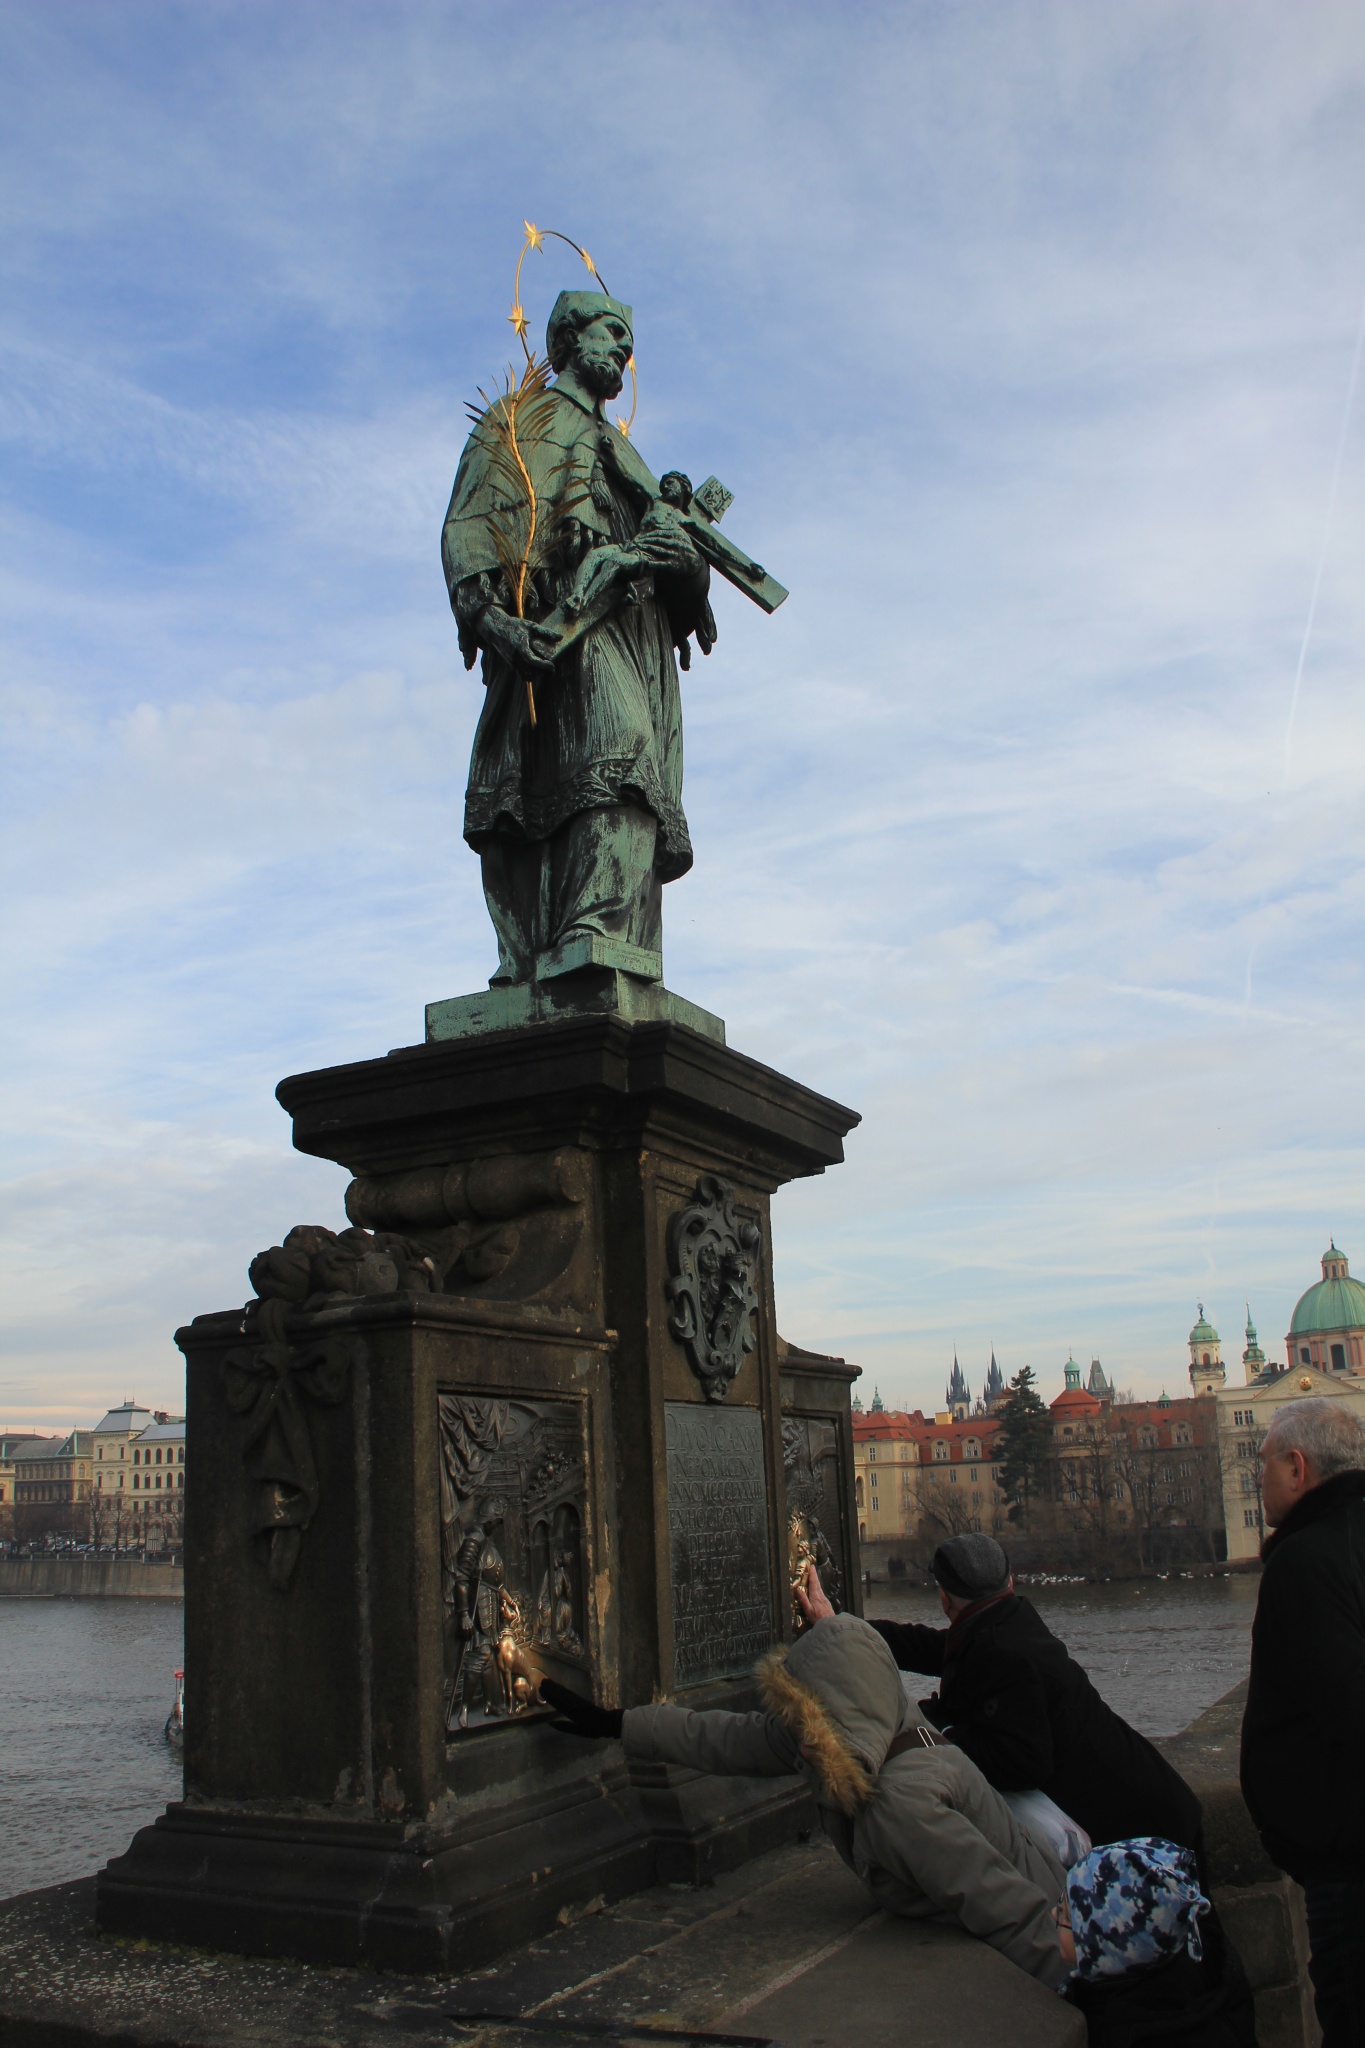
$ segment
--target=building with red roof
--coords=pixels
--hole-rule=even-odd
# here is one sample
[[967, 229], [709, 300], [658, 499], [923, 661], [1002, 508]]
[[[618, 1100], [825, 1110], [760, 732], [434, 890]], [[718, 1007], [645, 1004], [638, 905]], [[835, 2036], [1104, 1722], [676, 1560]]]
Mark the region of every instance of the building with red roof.
[[[1012, 1500], [1004, 1491], [1000, 1407], [964, 1413], [961, 1401], [935, 1413], [887, 1410], [877, 1398], [871, 1413], [854, 1415], [855, 1501], [861, 1543], [910, 1549], [920, 1564], [945, 1536], [975, 1529], [998, 1535], [1010, 1546], [1043, 1552], [1050, 1569], [1070, 1565], [1148, 1568], [1226, 1556], [1216, 1403], [1210, 1395], [1138, 1403], [1117, 1398], [1097, 1359], [1091, 1362], [1088, 1387], [1076, 1360], [1067, 1358], [1062, 1391], [1047, 1405], [1046, 1442], [1027, 1492]], [[948, 1389], [960, 1395], [965, 1382], [959, 1367]]]
[[922, 1411], [882, 1411], [854, 1416], [855, 1500], [861, 1542], [913, 1541], [930, 1534], [936, 1540], [971, 1528], [993, 1531], [1006, 1506], [998, 1488], [995, 1447], [1000, 1424], [992, 1414], [958, 1417], [948, 1408], [926, 1418]]

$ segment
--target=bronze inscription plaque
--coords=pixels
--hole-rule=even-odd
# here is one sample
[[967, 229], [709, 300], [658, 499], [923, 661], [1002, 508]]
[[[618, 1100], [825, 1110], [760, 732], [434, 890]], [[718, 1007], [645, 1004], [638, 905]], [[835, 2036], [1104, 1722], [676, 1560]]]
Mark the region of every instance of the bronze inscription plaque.
[[669, 1401], [665, 1411], [675, 1676], [677, 1689], [725, 1677], [747, 1674], [772, 1642], [768, 1523], [761, 1419], [758, 1411]]

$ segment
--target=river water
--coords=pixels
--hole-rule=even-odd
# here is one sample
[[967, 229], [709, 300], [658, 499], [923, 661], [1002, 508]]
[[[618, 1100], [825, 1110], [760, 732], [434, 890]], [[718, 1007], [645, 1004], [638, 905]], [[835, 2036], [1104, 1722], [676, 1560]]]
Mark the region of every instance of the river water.
[[[180, 1765], [161, 1737], [182, 1652], [182, 1607], [178, 1601], [133, 1599], [0, 1599], [0, 1897], [90, 1874], [126, 1847], [133, 1834], [180, 1793]], [[1246, 1675], [1256, 1578], [1029, 1588], [1027, 1594], [1115, 1708], [1148, 1735], [1174, 1734]], [[875, 1587], [868, 1603], [871, 1614], [889, 1618], [943, 1622], [933, 1593]]]
[[183, 1607], [179, 1600], [138, 1598], [82, 1599], [0, 1598], [0, 1897], [89, 1874], [126, 1848], [134, 1832], [180, 1794], [180, 1765], [161, 1733], [174, 1696], [174, 1671], [182, 1663]]

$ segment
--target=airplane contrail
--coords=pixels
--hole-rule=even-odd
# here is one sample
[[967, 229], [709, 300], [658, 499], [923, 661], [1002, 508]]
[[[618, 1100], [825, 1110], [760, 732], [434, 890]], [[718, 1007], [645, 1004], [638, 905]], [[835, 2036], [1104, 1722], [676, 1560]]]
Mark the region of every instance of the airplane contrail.
[[1285, 736], [1284, 780], [1287, 784], [1290, 775], [1293, 730], [1308, 649], [1311, 638], [1328, 551], [1339, 486], [1365, 336], [1365, 299], [1363, 299], [1336, 452], [1319, 556], [1306, 621], [1295, 672]]

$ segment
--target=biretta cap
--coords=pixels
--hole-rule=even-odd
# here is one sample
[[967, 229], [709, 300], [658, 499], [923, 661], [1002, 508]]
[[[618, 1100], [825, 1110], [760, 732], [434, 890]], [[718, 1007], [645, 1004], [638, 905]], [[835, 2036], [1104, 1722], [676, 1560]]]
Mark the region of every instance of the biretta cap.
[[547, 325], [546, 338], [547, 355], [553, 357], [559, 335], [566, 326], [582, 327], [607, 314], [614, 314], [623, 320], [633, 333], [633, 308], [605, 293], [586, 290], [565, 290], [560, 293], [551, 311]]

